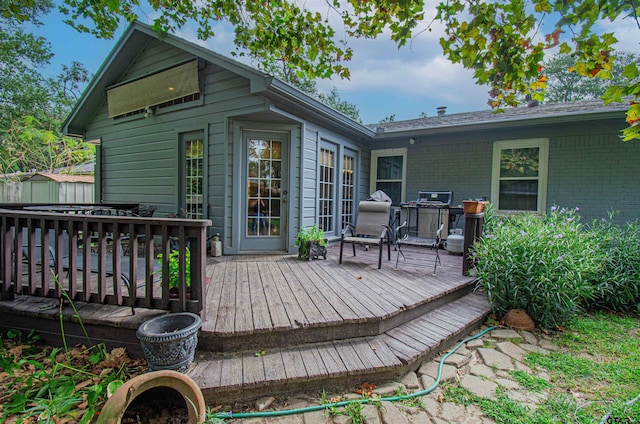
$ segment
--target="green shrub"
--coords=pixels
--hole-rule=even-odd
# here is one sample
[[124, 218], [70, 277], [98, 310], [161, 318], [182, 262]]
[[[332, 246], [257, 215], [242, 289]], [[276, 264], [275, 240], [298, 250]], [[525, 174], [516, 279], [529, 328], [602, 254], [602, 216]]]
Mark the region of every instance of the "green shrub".
[[627, 223], [622, 227], [612, 224], [616, 213], [609, 213], [609, 219], [595, 220], [590, 229], [599, 241], [600, 256], [603, 261], [603, 270], [601, 276], [593, 281], [595, 298], [590, 306], [596, 309], [603, 309], [623, 312], [633, 310], [640, 313], [640, 229], [637, 221]]
[[[169, 254], [169, 288], [172, 289], [178, 288], [179, 284], [179, 273], [180, 269], [179, 256], [179, 250], [172, 250]], [[186, 287], [190, 287], [190, 252], [189, 248], [186, 248], [185, 253], [185, 275]], [[162, 254], [158, 254], [158, 264], [162, 264]], [[158, 270], [157, 273], [161, 273], [161, 270]]]
[[492, 216], [486, 224], [484, 238], [476, 244], [473, 253], [477, 262], [478, 285], [487, 292], [494, 313], [501, 317], [511, 309], [525, 309], [539, 326], [553, 328], [564, 324], [595, 296], [592, 282], [603, 269], [596, 237], [590, 232], [584, 231], [577, 210], [554, 207], [544, 215], [528, 214], [519, 214], [506, 217]]

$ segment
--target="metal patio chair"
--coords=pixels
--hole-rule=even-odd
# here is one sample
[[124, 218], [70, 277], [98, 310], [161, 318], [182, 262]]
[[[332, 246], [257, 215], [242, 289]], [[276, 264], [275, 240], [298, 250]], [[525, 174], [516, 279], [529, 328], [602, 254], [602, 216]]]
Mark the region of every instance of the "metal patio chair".
[[342, 232], [341, 238], [339, 263], [342, 263], [344, 244], [352, 244], [353, 248], [353, 255], [356, 256], [356, 251], [355, 244], [369, 246], [375, 245], [379, 246], [378, 269], [381, 269], [381, 263], [383, 246], [386, 242], [388, 251], [388, 260], [391, 260], [391, 231], [389, 227], [389, 220], [391, 203], [387, 202], [369, 201], [360, 201], [357, 215], [356, 226], [348, 222]]

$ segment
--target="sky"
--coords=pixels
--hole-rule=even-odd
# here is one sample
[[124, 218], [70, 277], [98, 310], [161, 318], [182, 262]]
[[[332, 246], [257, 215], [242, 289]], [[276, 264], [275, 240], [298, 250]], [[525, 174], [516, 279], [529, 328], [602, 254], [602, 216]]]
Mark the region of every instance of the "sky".
[[[472, 77], [472, 72], [449, 62], [442, 54], [438, 39], [443, 32], [436, 25], [431, 32], [424, 32], [414, 39], [412, 43], [399, 49], [396, 44], [383, 34], [374, 40], [351, 40], [350, 44], [354, 51], [354, 58], [348, 63], [351, 73], [351, 79], [317, 80], [318, 89], [328, 93], [333, 87], [337, 88], [341, 98], [357, 106], [362, 122], [366, 124], [375, 123], [393, 115], [396, 121], [416, 118], [425, 112], [427, 116], [435, 116], [437, 107], [447, 106], [447, 113], [487, 110], [488, 87], [475, 84]], [[41, 20], [45, 24], [33, 31], [49, 40], [55, 55], [50, 66], [43, 72], [52, 77], [58, 75], [63, 65], [79, 60], [93, 75], [108, 56], [125, 28], [124, 24], [112, 40], [98, 39], [91, 35], [79, 33], [63, 22], [64, 17], [55, 9]], [[620, 19], [613, 23], [607, 22], [599, 28], [604, 31], [613, 31], [620, 42], [616, 45], [618, 49], [640, 53], [639, 32], [635, 23], [629, 19]], [[195, 28], [185, 26], [176, 35], [227, 56], [234, 50], [233, 35], [229, 28], [221, 28], [213, 39], [203, 42], [196, 37]], [[307, 3], [325, 3], [320, 0], [311, 0]]]

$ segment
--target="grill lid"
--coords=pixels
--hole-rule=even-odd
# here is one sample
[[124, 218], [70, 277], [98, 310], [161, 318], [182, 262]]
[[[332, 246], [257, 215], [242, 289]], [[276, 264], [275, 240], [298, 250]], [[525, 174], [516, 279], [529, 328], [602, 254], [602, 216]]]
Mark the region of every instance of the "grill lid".
[[418, 198], [416, 203], [422, 205], [446, 205], [450, 206], [453, 198], [453, 191], [418, 191]]

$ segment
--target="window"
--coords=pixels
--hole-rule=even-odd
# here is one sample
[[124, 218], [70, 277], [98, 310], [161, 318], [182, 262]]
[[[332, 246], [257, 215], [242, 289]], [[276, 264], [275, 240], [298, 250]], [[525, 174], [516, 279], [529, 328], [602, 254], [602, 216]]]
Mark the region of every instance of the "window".
[[389, 149], [372, 151], [372, 178], [369, 191], [373, 192], [379, 190], [384, 191], [392, 200], [392, 205], [399, 205], [403, 200], [405, 196], [406, 184], [406, 149], [403, 148], [399, 149]]
[[184, 179], [183, 183], [184, 201], [184, 206], [186, 218], [193, 219], [203, 219], [203, 173], [204, 169], [203, 164], [204, 157], [203, 146], [203, 138], [201, 133], [191, 133], [183, 137]]
[[334, 214], [335, 167], [335, 152], [325, 148], [321, 148], [320, 153], [320, 168], [319, 191], [319, 227], [325, 232], [334, 232], [334, 222], [333, 218]]
[[344, 228], [346, 223], [353, 222], [354, 207], [355, 201], [355, 156], [348, 154], [343, 154], [342, 181], [342, 192], [341, 225], [341, 229]]
[[511, 211], [526, 211], [543, 212], [546, 206], [547, 171], [548, 159], [548, 139], [531, 139], [494, 142], [493, 155], [492, 186], [492, 202], [496, 205], [498, 210]]

